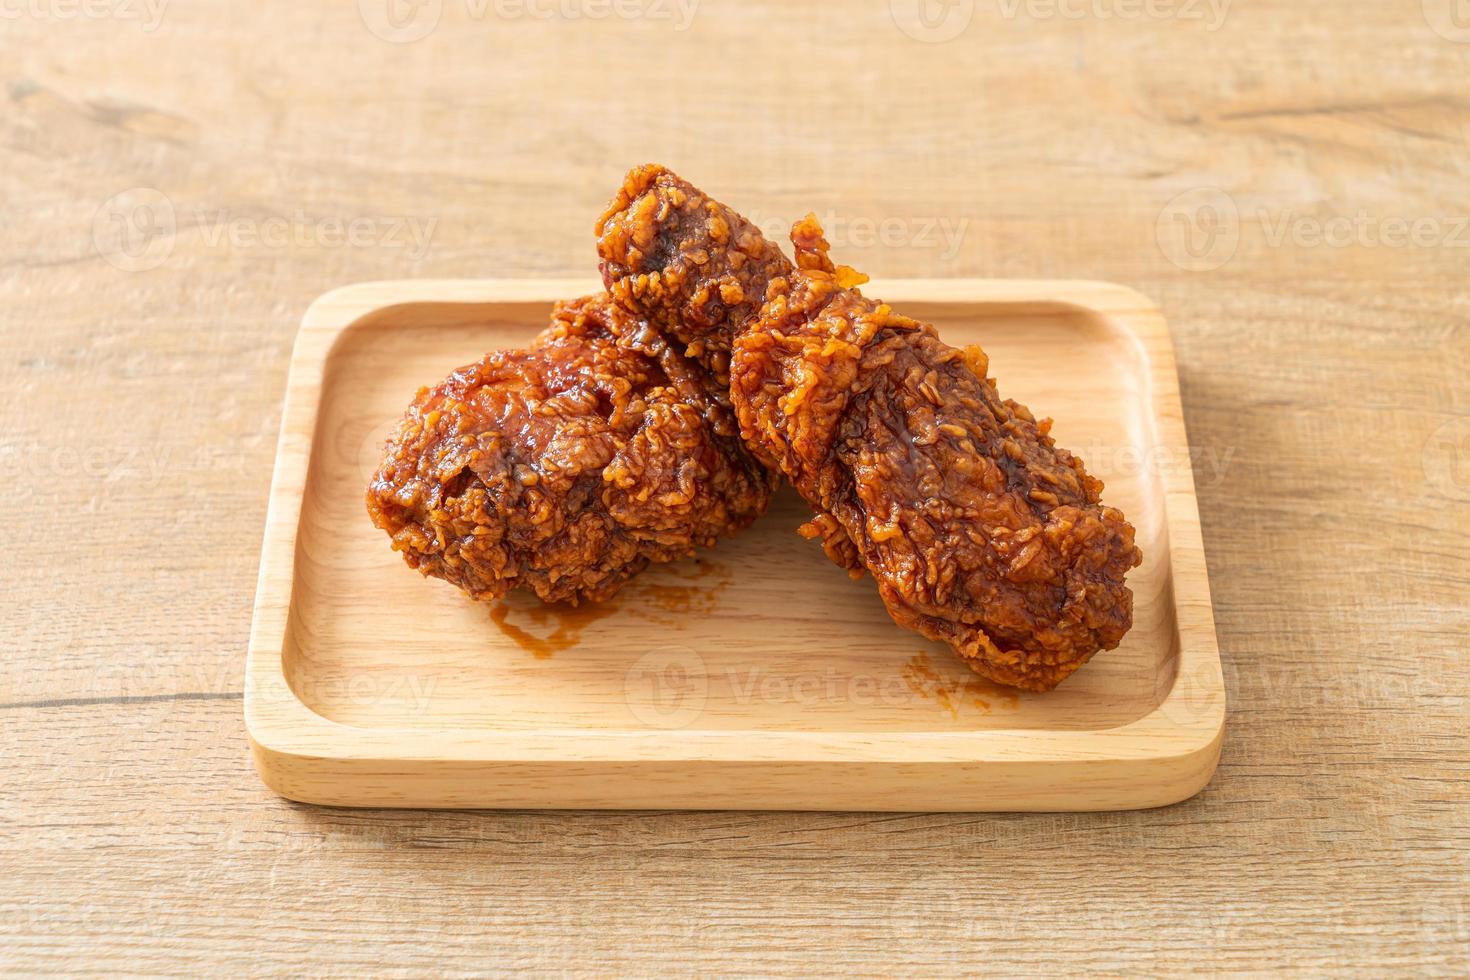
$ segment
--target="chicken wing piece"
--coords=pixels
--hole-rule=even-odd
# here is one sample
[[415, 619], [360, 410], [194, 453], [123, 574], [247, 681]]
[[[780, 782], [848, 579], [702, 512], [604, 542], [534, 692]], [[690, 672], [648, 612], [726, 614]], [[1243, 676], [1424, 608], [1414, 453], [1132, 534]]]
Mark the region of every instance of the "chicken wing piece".
[[769, 281], [792, 272], [792, 262], [749, 221], [662, 166], [651, 164], [633, 169], [596, 227], [600, 267], [606, 287], [618, 304], [679, 343], [686, 354], [705, 366], [721, 384], [729, 385], [728, 361], [734, 334], [760, 311]]
[[455, 584], [476, 599], [498, 598], [519, 585], [547, 602], [601, 601], [650, 563], [676, 560], [746, 526], [764, 511], [778, 478], [743, 449], [723, 388], [652, 330], [601, 295], [556, 305], [551, 324], [527, 349], [495, 351], [418, 394], [386, 448], [386, 454], [367, 491], [367, 511], [412, 568]]
[[1037, 421], [1024, 406], [1000, 398], [980, 347], [956, 349], [941, 341], [932, 325], [903, 316], [853, 288], [862, 278], [830, 263], [821, 229], [810, 215], [792, 230], [800, 271], [772, 284], [768, 302], [756, 322], [736, 337], [732, 359], [732, 398], [747, 443], [782, 470], [818, 514], [802, 533], [821, 538], [830, 556], [850, 568], [855, 560], [872, 573], [890, 614], [899, 624], [954, 647], [977, 673], [1000, 683], [1037, 691], [1051, 690], [1100, 649], [1115, 648], [1131, 625], [1132, 597], [1123, 576], [1142, 560], [1132, 529], [1118, 510], [1100, 504], [1101, 483], [1049, 436], [1050, 420]]
[[999, 399], [980, 348], [957, 350], [941, 342], [933, 329], [860, 295], [861, 276], [828, 261], [826, 243], [814, 218], [797, 224], [793, 234], [800, 270], [744, 219], [660, 166], [634, 169], [598, 227], [604, 281], [613, 298], [634, 316], [645, 317], [731, 385], [731, 396], [747, 444], [790, 479], [816, 511], [802, 533], [820, 539], [828, 556], [855, 575], [870, 571], [895, 622], [953, 646], [976, 672], [998, 682], [1033, 690], [1050, 690], [1099, 650], [1115, 647], [1132, 624], [1132, 595], [1123, 583], [1125, 573], [1142, 559], [1121, 513], [1098, 502], [1103, 485], [1048, 436], [1049, 420], [1037, 421], [1022, 405]]

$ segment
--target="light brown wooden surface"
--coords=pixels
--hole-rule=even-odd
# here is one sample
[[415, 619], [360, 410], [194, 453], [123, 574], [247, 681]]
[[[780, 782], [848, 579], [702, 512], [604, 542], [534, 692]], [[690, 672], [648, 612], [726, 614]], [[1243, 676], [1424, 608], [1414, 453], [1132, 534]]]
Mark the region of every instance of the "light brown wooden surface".
[[854, 582], [796, 534], [812, 511], [793, 492], [780, 495], [765, 518], [716, 550], [653, 568], [603, 604], [549, 608], [527, 595], [488, 607], [439, 582], [414, 581], [363, 514], [363, 491], [408, 393], [495, 348], [523, 346], [543, 328], [552, 302], [598, 289], [586, 280], [416, 280], [367, 283], [335, 289], [308, 308], [293, 348], [252, 623], [244, 695], [246, 724], [261, 777], [281, 795], [301, 802], [361, 806], [913, 811], [1115, 810], [1174, 804], [1200, 791], [1214, 772], [1222, 739], [1225, 697], [1171, 338], [1159, 310], [1133, 289], [1094, 281], [949, 279], [872, 281], [864, 290], [928, 322], [956, 347], [984, 343], [990, 370], [1006, 377], [1006, 394], [1056, 413], [1055, 437], [1086, 456], [1134, 527], [1144, 563], [1130, 574], [1134, 625], [1122, 643], [1047, 695], [1018, 692], [982, 682], [945, 644], [926, 641], [892, 623], [869, 579]]
[[[172, 2], [157, 26], [40, 0], [0, 20], [0, 378], [7, 519], [0, 696], [0, 964], [7, 970], [467, 973], [517, 965], [567, 972], [803, 972], [1162, 972], [1195, 969], [1464, 973], [1470, 936], [1470, 653], [1470, 253], [1461, 219], [1470, 214], [1470, 52], [1445, 0], [1237, 1], [1220, 24], [1087, 3], [1073, 20], [1036, 5], [978, 4], [961, 35], [925, 44], [897, 29], [888, 3], [699, 3], [693, 20], [517, 18], [446, 0], [438, 29], [415, 43], [387, 44], [366, 30], [356, 4]], [[1203, 795], [1173, 809], [1100, 815], [954, 815], [434, 813], [319, 810], [276, 800], [251, 771], [238, 699], [289, 346], [304, 307], [329, 286], [381, 277], [590, 275], [592, 220], [628, 164], [664, 161], [773, 229], [808, 208], [843, 220], [836, 248], [874, 276], [1018, 276], [1116, 279], [1157, 299], [1174, 330], [1231, 709], [1221, 768]]]

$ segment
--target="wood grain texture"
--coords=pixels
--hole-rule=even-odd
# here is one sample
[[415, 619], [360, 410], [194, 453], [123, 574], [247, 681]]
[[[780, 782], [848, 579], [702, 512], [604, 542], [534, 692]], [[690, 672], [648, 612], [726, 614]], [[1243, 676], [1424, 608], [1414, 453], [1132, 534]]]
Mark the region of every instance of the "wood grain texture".
[[[8, 517], [0, 671], [0, 961], [6, 971], [474, 973], [521, 965], [563, 972], [656, 972], [670, 957], [685, 972], [1159, 973], [1192, 970], [1464, 974], [1470, 937], [1470, 652], [1470, 301], [1459, 221], [1470, 212], [1470, 56], [1440, 0], [1234, 3], [1218, 28], [1181, 17], [1072, 18], [982, 3], [959, 36], [924, 44], [898, 30], [888, 2], [701, 2], [687, 30], [653, 19], [504, 18], [447, 0], [438, 29], [416, 43], [387, 44], [365, 29], [357, 4], [173, 2], [156, 25], [36, 4], [0, 25], [0, 380]], [[1220, 770], [1201, 796], [1165, 811], [1088, 815], [647, 814], [348, 812], [285, 804], [260, 785], [245, 750], [240, 681], [290, 346], [303, 309], [331, 285], [386, 277], [585, 276], [592, 272], [591, 222], [627, 165], [663, 161], [772, 228], [809, 209], [846, 220], [834, 243], [849, 262], [876, 276], [1086, 278], [1122, 281], [1160, 302], [1174, 334], [1231, 712]]]

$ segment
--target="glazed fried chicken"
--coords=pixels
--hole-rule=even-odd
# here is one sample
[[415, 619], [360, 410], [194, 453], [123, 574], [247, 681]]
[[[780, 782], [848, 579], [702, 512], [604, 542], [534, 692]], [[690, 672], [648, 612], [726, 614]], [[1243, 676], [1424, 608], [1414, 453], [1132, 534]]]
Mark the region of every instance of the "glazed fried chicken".
[[367, 511], [412, 568], [455, 584], [476, 599], [498, 598], [519, 585], [549, 603], [605, 600], [648, 564], [676, 560], [748, 525], [765, 510], [777, 478], [743, 448], [721, 386], [648, 327], [601, 295], [556, 305], [550, 325], [527, 349], [496, 351], [418, 393], [393, 438], [367, 492]]
[[720, 377], [730, 376], [732, 401], [747, 445], [787, 476], [816, 512], [802, 534], [820, 539], [829, 558], [856, 574], [871, 571], [890, 615], [901, 625], [952, 645], [974, 671], [994, 681], [1031, 690], [1050, 690], [1100, 650], [1114, 648], [1131, 625], [1132, 597], [1123, 576], [1142, 559], [1121, 513], [1098, 502], [1102, 486], [1023, 406], [999, 398], [980, 348], [956, 349], [941, 342], [932, 326], [901, 316], [857, 291], [864, 277], [832, 265], [815, 219], [799, 222], [792, 235], [801, 268], [794, 266], [748, 222], [662, 167], [634, 169], [598, 226], [601, 266], [608, 291], [629, 313], [647, 318]]
[[873, 574], [888, 612], [899, 624], [954, 647], [975, 671], [994, 681], [1034, 691], [1051, 690], [1100, 649], [1115, 648], [1131, 625], [1132, 597], [1123, 576], [1142, 560], [1132, 529], [1118, 510], [1100, 504], [1101, 483], [1049, 436], [1050, 420], [1037, 421], [1023, 405], [1000, 398], [980, 347], [957, 349], [942, 342], [933, 326], [904, 316], [853, 289], [862, 278], [832, 265], [820, 228], [810, 216], [792, 230], [800, 271], [771, 285], [767, 304], [755, 323], [736, 337], [732, 361], [732, 398], [746, 439], [759, 454], [775, 462], [817, 512], [802, 533], [821, 538], [830, 557], [852, 568], [855, 559]]
[[618, 304], [681, 345], [686, 354], [706, 367], [720, 383], [728, 385], [730, 352], [735, 334], [760, 311], [769, 281], [791, 273], [792, 262], [747, 219], [706, 195], [666, 168], [652, 164], [633, 169], [596, 227], [601, 270], [606, 288]]

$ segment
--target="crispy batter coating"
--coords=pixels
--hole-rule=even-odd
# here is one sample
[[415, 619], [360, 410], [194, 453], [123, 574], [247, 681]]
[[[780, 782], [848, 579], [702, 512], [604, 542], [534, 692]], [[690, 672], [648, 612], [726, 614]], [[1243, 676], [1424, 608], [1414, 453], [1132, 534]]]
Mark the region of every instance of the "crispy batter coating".
[[646, 325], [631, 318], [603, 295], [556, 305], [550, 326], [525, 350], [500, 350], [456, 371], [436, 387], [421, 389], [386, 448], [386, 454], [367, 491], [367, 507], [373, 522], [388, 533], [410, 566], [457, 585], [476, 599], [498, 598], [517, 585], [532, 590], [545, 602], [605, 600], [648, 563], [676, 560], [743, 528], [765, 511], [777, 478], [744, 451], [728, 406], [713, 395], [723, 389]]
[[789, 477], [817, 513], [802, 533], [820, 538], [828, 556], [855, 575], [869, 570], [894, 621], [953, 646], [977, 674], [1032, 691], [1052, 689], [1100, 649], [1114, 648], [1132, 624], [1132, 597], [1123, 576], [1142, 559], [1120, 512], [1098, 503], [1102, 485], [1048, 435], [1050, 420], [1037, 421], [1023, 406], [999, 398], [979, 347], [957, 350], [940, 341], [932, 326], [899, 315], [855, 290], [863, 277], [830, 263], [821, 230], [810, 217], [793, 231], [799, 270], [749, 222], [660, 166], [635, 168], [597, 228], [604, 281], [616, 302], [677, 340], [720, 378], [730, 375], [732, 397], [747, 444]]
[[791, 271], [791, 262], [749, 221], [660, 165], [650, 164], [633, 169], [596, 227], [602, 277], [612, 297], [624, 308], [682, 344], [686, 354], [703, 364], [722, 384], [729, 385], [728, 360], [734, 333], [760, 311], [768, 282]]
[[997, 682], [1037, 691], [1051, 690], [1099, 650], [1115, 648], [1131, 625], [1132, 597], [1123, 576], [1142, 560], [1131, 528], [1118, 510], [1100, 504], [1101, 483], [1049, 436], [1050, 420], [1037, 421], [1024, 406], [1000, 398], [981, 348], [956, 349], [941, 341], [933, 326], [901, 315], [850, 287], [862, 278], [831, 265], [820, 227], [811, 215], [792, 230], [800, 272], [772, 284], [768, 303], [756, 323], [737, 337], [732, 358], [732, 398], [747, 442], [777, 464], [818, 513], [802, 533], [821, 538], [828, 553], [838, 564], [869, 569], [895, 622], [952, 645], [975, 671]]

